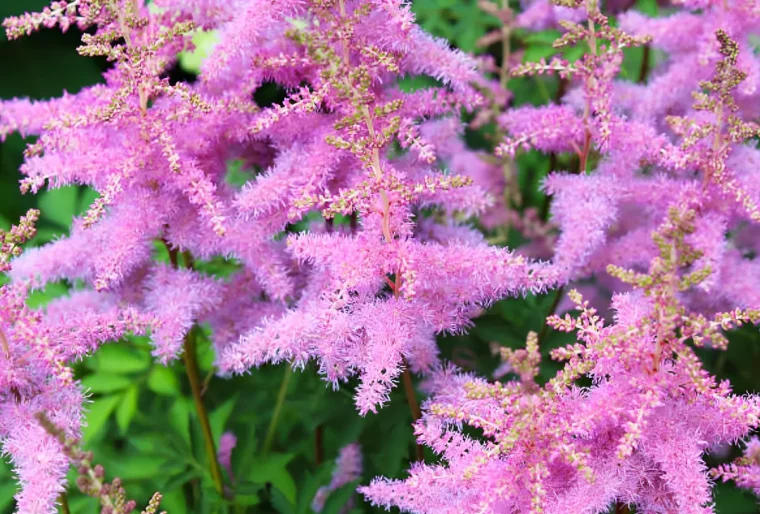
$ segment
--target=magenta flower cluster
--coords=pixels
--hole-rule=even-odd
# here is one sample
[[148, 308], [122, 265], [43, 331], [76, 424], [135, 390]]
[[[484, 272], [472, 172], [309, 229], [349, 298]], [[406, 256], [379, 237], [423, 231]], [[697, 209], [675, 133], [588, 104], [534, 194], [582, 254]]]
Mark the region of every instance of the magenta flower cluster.
[[[693, 348], [726, 349], [725, 330], [760, 321], [760, 152], [756, 146], [760, 100], [760, 60], [753, 50], [760, 25], [758, 0], [679, 0], [665, 18], [623, 11], [612, 24], [595, 0], [526, 0], [520, 13], [488, 6], [510, 29], [561, 28], [555, 48], [584, 47], [581, 58], [504, 63], [501, 78], [491, 64], [461, 52], [421, 30], [404, 0], [76, 0], [4, 21], [10, 39], [47, 27], [87, 29], [78, 52], [112, 62], [103, 83], [48, 101], [11, 100], [0, 103], [0, 139], [15, 131], [38, 139], [26, 150], [21, 188], [26, 193], [78, 183], [101, 194], [65, 237], [22, 253], [20, 246], [34, 235], [35, 211], [3, 236], [0, 267], [12, 280], [0, 290], [0, 436], [22, 486], [17, 498], [19, 514], [50, 514], [64, 488], [70, 453], [38, 418], [39, 411], [69, 439], [79, 436], [85, 396], [69, 365], [127, 334], [150, 334], [155, 358], [165, 364], [181, 357], [193, 326], [209, 325], [220, 375], [242, 374], [267, 363], [316, 364], [322, 377], [336, 388], [356, 376], [355, 408], [363, 415], [383, 407], [405, 369], [423, 376], [430, 395], [414, 428], [418, 440], [441, 458], [435, 463], [413, 463], [406, 480], [376, 479], [359, 490], [370, 503], [416, 513], [603, 513], [614, 505], [634, 505], [638, 512], [712, 513], [712, 483], [721, 478], [760, 491], [760, 451], [754, 438], [740, 461], [710, 471], [702, 457], [723, 445], [744, 441], [760, 423], [760, 398], [737, 395], [705, 370]], [[504, 381], [475, 376], [440, 361], [436, 337], [464, 331], [495, 300], [562, 288], [576, 313], [548, 317], [550, 328], [576, 334], [576, 342], [550, 353], [564, 367], [546, 384], [537, 382], [542, 340], [531, 332], [523, 350], [502, 350]], [[550, 221], [517, 205], [515, 156], [529, 150], [576, 157], [577, 169], [551, 170], [542, 187], [551, 198]], [[558, 75], [566, 90], [560, 101], [540, 106], [511, 106], [507, 76]], [[171, 83], [165, 75], [200, 30], [218, 37], [194, 83]], [[362, 477], [359, 445], [344, 448], [334, 480], [313, 502], [318, 511], [328, 492]], [[493, 123], [501, 139], [492, 154], [465, 145], [463, 111], [478, 124]], [[657, 53], [656, 65], [641, 82], [620, 77], [626, 49], [640, 46]], [[82, 286], [40, 310], [26, 306], [28, 292], [62, 279]], [[507, 224], [519, 229], [529, 244], [513, 250], [491, 245], [481, 231]], [[288, 90], [285, 101], [260, 109], [253, 94], [272, 81]], [[220, 258], [238, 264], [224, 279], [197, 271], [192, 263]], [[227, 180], [231, 161], [256, 174], [240, 187]], [[436, 85], [409, 91], [400, 77], [431, 76]], [[228, 434], [219, 453], [227, 469], [236, 437]], [[158, 245], [169, 249], [170, 263], [155, 259]], [[614, 320], [599, 314], [611, 306]]]

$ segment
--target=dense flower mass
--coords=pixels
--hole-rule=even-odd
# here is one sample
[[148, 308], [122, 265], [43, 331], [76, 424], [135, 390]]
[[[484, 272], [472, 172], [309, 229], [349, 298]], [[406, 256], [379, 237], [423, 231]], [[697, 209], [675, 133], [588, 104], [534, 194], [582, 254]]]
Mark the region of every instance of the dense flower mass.
[[[0, 139], [14, 132], [33, 137], [21, 168], [23, 193], [79, 184], [100, 194], [65, 237], [21, 252], [22, 245], [34, 237], [35, 210], [1, 236], [0, 270], [11, 278], [0, 290], [0, 436], [22, 486], [16, 498], [20, 514], [53, 513], [71, 461], [79, 468], [93, 459], [77, 449], [85, 394], [70, 365], [128, 334], [149, 335], [154, 358], [163, 365], [183, 358], [203, 424], [194, 342], [198, 331], [210, 334], [218, 374], [228, 377], [281, 361], [301, 370], [312, 363], [334, 388], [356, 382], [354, 402], [361, 416], [379, 411], [400, 379], [413, 391], [410, 372], [424, 375], [430, 396], [413, 428], [418, 441], [432, 449], [438, 460], [413, 463], [405, 480], [378, 478], [359, 489], [370, 503], [417, 513], [600, 513], [628, 505], [640, 512], [713, 513], [711, 486], [718, 477], [758, 492], [758, 443], [752, 438], [739, 461], [709, 470], [704, 454], [745, 439], [760, 425], [759, 397], [737, 394], [706, 370], [695, 348], [726, 350], [726, 331], [760, 322], [760, 152], [757, 148], [760, 62], [753, 48], [760, 28], [760, 2], [672, 1], [664, 17], [648, 17], [624, 3], [589, 0], [524, 0], [517, 12], [483, 1], [483, 9], [504, 25], [486, 39], [502, 45], [501, 65], [465, 53], [424, 32], [403, 0], [74, 0], [4, 21], [9, 40], [51, 27], [82, 29], [81, 55], [104, 58], [111, 64], [101, 83], [49, 101], [18, 99], [0, 102]], [[547, 326], [576, 336], [575, 342], [548, 352], [561, 369], [545, 383], [539, 379], [545, 333], [530, 332], [524, 349], [502, 348], [503, 368], [515, 380], [491, 381], [441, 361], [437, 337], [465, 333], [494, 301], [567, 289], [577, 316], [549, 314]], [[557, 28], [554, 58], [521, 62], [509, 53], [511, 33]], [[230, 500], [236, 437], [229, 432], [207, 447], [216, 492]], [[318, 491], [311, 507], [320, 512], [328, 494], [362, 478], [362, 455], [357, 443], [342, 448], [331, 483]], [[521, 195], [522, 157], [536, 151], [550, 154], [550, 171], [540, 184], [548, 202], [539, 209]], [[517, 104], [509, 90], [510, 77], [541, 81], [546, 74], [559, 77], [557, 96], [544, 105]], [[169, 72], [201, 32], [217, 38], [193, 82], [169, 80]], [[38, 309], [27, 305], [27, 294], [60, 280], [72, 286], [68, 294]], [[131, 511], [117, 481], [118, 509], [100, 483], [102, 468], [84, 488], [112, 512]], [[487, 125], [494, 152], [469, 147], [466, 135]], [[644, 48], [640, 77], [623, 77], [630, 50]], [[275, 84], [285, 96], [272, 104], [256, 100]], [[229, 263], [229, 274], [209, 273], [202, 263]], [[496, 246], [494, 233], [519, 247]], [[155, 496], [146, 512], [156, 512], [160, 496]]]

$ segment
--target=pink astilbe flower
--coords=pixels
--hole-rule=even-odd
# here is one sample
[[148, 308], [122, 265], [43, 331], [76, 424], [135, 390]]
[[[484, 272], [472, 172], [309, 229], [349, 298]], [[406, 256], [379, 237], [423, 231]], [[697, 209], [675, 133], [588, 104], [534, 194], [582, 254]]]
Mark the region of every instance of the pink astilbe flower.
[[[56, 500], [65, 487], [69, 459], [55, 439], [38, 421], [37, 414], [43, 412], [69, 437], [77, 437], [80, 430], [84, 396], [68, 364], [92, 352], [103, 342], [118, 339], [127, 333], [145, 331], [148, 322], [134, 310], [109, 306], [107, 302], [91, 302], [87, 293], [76, 294], [52, 303], [47, 311], [30, 308], [26, 303], [29, 288], [24, 282], [16, 282], [0, 287], [0, 342], [2, 349], [0, 360], [0, 438], [4, 452], [9, 456], [21, 485], [16, 497], [18, 513], [43, 514], [56, 512]], [[7, 263], [9, 256], [18, 256], [23, 243], [34, 236], [38, 211], [30, 211], [17, 226], [2, 235], [5, 241], [0, 250], [0, 262]], [[4, 271], [10, 270], [10, 264], [4, 264]]]
[[[335, 466], [330, 483], [320, 488], [317, 492], [312, 502], [311, 507], [315, 512], [321, 512], [327, 499], [331, 493], [349, 483], [360, 479], [363, 469], [361, 449], [357, 443], [353, 443], [341, 448], [339, 455], [335, 462]], [[347, 512], [353, 507], [353, 498], [349, 503], [343, 507], [342, 512]]]
[[[644, 512], [711, 512], [711, 481], [702, 458], [705, 452], [746, 436], [760, 422], [760, 401], [755, 397], [734, 397], [727, 382], [719, 382], [704, 370], [691, 345], [724, 349], [728, 342], [722, 332], [743, 323], [758, 323], [758, 305], [752, 292], [732, 294], [715, 285], [752, 262], [731, 248], [729, 231], [756, 220], [752, 180], [737, 178], [752, 172], [752, 155], [741, 143], [756, 133], [752, 108], [744, 108], [739, 91], [754, 66], [755, 57], [740, 58], [737, 44], [719, 27], [746, 27], [753, 12], [741, 21], [722, 15], [712, 30], [712, 52], [706, 74], [683, 74], [684, 84], [702, 89], [694, 106], [668, 104], [667, 110], [638, 115], [626, 94], [635, 88], [615, 82], [623, 47], [646, 42], [647, 30], [636, 31], [637, 39], [609, 26], [592, 1], [587, 3], [587, 24], [563, 23], [566, 33], [555, 46], [585, 40], [592, 52], [573, 64], [562, 60], [524, 64], [514, 72], [520, 75], [554, 72], [579, 84], [559, 107], [520, 107], [501, 116], [508, 137], [496, 152], [509, 156], [519, 149], [535, 148], [548, 152], [575, 152], [580, 162], [578, 178], [555, 173], [546, 180], [545, 190], [554, 196], [551, 212], [560, 231], [550, 269], [560, 283], [608, 271], [621, 282], [609, 284], [623, 292], [612, 300], [616, 318], [610, 325], [575, 292], [570, 296], [582, 312], [580, 319], [551, 317], [550, 324], [561, 331], [578, 331], [578, 343], [553, 351], [551, 356], [568, 364], [542, 388], [534, 382], [539, 360], [535, 335], [529, 337], [526, 350], [505, 353], [506, 364], [498, 373], [516, 373], [520, 381], [494, 384], [446, 369], [430, 383], [434, 397], [424, 405], [424, 418], [416, 424], [418, 440], [440, 453], [443, 463], [436, 465], [413, 464], [407, 481], [378, 479], [361, 491], [375, 504], [418, 512], [606, 512], [612, 506], [632, 505]], [[540, 124], [544, 114], [567, 116], [565, 124]], [[473, 440], [461, 433], [465, 423], [483, 436]], [[745, 280], [757, 285], [760, 276], [746, 268]], [[585, 376], [592, 379], [592, 387], [580, 388], [576, 382]], [[592, 152], [599, 156], [596, 170], [587, 169]], [[585, 2], [569, 0], [562, 5], [577, 7]], [[675, 111], [685, 116], [664, 119]], [[654, 168], [642, 173], [642, 164]]]
[[[759, 320], [760, 282], [755, 225], [760, 220], [759, 153], [749, 142], [757, 135], [759, 60], [747, 47], [760, 15], [752, 2], [684, 1], [685, 11], [655, 21], [629, 13], [616, 27], [593, 0], [526, 1], [514, 21], [517, 27], [562, 28], [556, 49], [583, 43], [590, 51], [572, 62], [560, 58], [516, 66], [513, 76], [557, 73], [569, 90], [555, 105], [508, 107], [506, 55], [497, 84], [483, 78], [477, 61], [420, 30], [407, 3], [400, 0], [155, 0], [78, 0], [5, 21], [11, 39], [47, 26], [86, 28], [79, 54], [105, 57], [111, 64], [103, 83], [51, 101], [12, 100], [0, 102], [0, 139], [13, 132], [36, 137], [21, 168], [23, 193], [75, 184], [89, 186], [100, 195], [66, 236], [20, 255], [20, 245], [33, 235], [34, 212], [1, 237], [0, 268], [13, 280], [0, 291], [0, 436], [22, 482], [18, 508], [23, 513], [52, 512], [66, 472], [66, 444], [56, 446], [35, 417], [42, 409], [69, 439], [78, 437], [83, 397], [69, 364], [127, 333], [151, 333], [156, 357], [165, 363], [178, 357], [194, 326], [208, 323], [220, 374], [244, 373], [271, 362], [303, 367], [310, 361], [334, 387], [357, 377], [356, 406], [362, 415], [382, 407], [402, 372], [426, 373], [432, 397], [415, 429], [419, 440], [441, 456], [441, 464], [414, 463], [407, 481], [377, 480], [362, 491], [375, 503], [415, 512], [604, 512], [613, 504], [634, 504], [641, 512], [711, 512], [711, 484], [702, 458], [706, 451], [746, 437], [758, 424], [760, 409], [755, 396], [738, 397], [703, 369], [693, 346], [726, 349], [725, 330]], [[505, 351], [502, 371], [520, 379], [496, 384], [440, 365], [436, 336], [466, 331], [482, 311], [500, 298], [544, 291], [581, 280], [601, 298], [611, 297], [615, 317], [609, 323], [575, 292], [570, 296], [580, 315], [549, 318], [554, 329], [577, 333], [577, 342], [551, 352], [565, 366], [547, 384], [539, 381], [541, 341], [532, 333], [524, 350]], [[521, 204], [512, 157], [530, 149], [578, 157], [572, 174], [552, 169], [543, 184], [550, 220]], [[167, 74], [198, 28], [216, 32], [218, 40], [194, 84], [170, 83]], [[479, 108], [497, 128], [496, 156], [465, 147], [459, 114]], [[670, 54], [636, 84], [619, 79], [625, 48], [645, 44]], [[520, 249], [496, 248], [465, 220], [477, 216], [489, 228], [508, 222], [536, 244]], [[39, 310], [26, 306], [27, 292], [55, 281], [79, 282], [77, 290]], [[343, 450], [330, 491], [359, 477], [361, 457], [358, 446]], [[285, 88], [286, 100], [262, 108], [253, 98], [269, 82]], [[397, 80], [410, 74], [434, 77], [439, 85], [406, 93]], [[205, 264], [222, 259], [233, 269], [221, 279], [204, 275]], [[227, 181], [232, 160], [251, 178], [239, 188]], [[155, 263], [158, 243], [168, 248], [171, 266]], [[232, 442], [227, 436], [219, 453], [228, 468]], [[508, 8], [489, 10], [511, 25]], [[477, 431], [478, 439], [464, 435], [464, 424]]]
[[41, 311], [31, 309], [24, 305], [27, 290], [19, 284], [5, 285], [0, 290], [0, 332], [5, 352], [0, 361], [0, 401], [3, 413], [0, 420], [0, 430], [4, 451], [10, 455], [22, 486], [17, 498], [19, 513], [51, 513], [56, 511], [54, 504], [64, 485], [69, 462], [52, 437], [40, 426], [35, 417], [38, 412], [45, 412], [69, 437], [78, 437], [82, 413], [83, 394], [67, 363], [90, 353], [104, 342], [122, 337], [128, 332], [144, 332], [147, 323], [135, 313], [119, 309], [93, 309], [82, 302], [67, 302], [78, 306], [66, 308], [63, 318], [53, 311], [48, 315]]
[[155, 356], [164, 363], [178, 354], [182, 346], [184, 338], [196, 320], [215, 309], [221, 300], [221, 285], [216, 280], [202, 276], [191, 270], [179, 270], [164, 265], [155, 268], [146, 279], [147, 290], [142, 305], [147, 312], [151, 313], [156, 321], [152, 336]]
[[732, 463], [720, 466], [710, 471], [712, 476], [725, 482], [729, 480], [733, 481], [740, 487], [749, 489], [756, 495], [760, 497], [760, 440], [756, 437], [752, 437], [747, 441], [745, 450], [743, 455]]
[[233, 432], [227, 431], [222, 434], [219, 441], [219, 447], [217, 451], [219, 463], [223, 466], [231, 480], [235, 480], [232, 470], [232, 454], [237, 444], [237, 439]]
[[[329, 219], [339, 214], [361, 220], [351, 232], [337, 229], [323, 234], [305, 234], [287, 237], [287, 254], [295, 260], [292, 272], [303, 285], [286, 295], [291, 306], [277, 315], [273, 310], [236, 342], [222, 343], [216, 364], [223, 373], [239, 373], [268, 362], [288, 361], [299, 367], [314, 358], [326, 379], [336, 384], [357, 373], [362, 380], [356, 398], [360, 412], [373, 411], [387, 400], [390, 389], [405, 366], [420, 373], [434, 367], [437, 357], [435, 333], [464, 330], [482, 305], [506, 295], [550, 287], [557, 281], [544, 269], [506, 251], [489, 250], [486, 245], [459, 245], [437, 240], [424, 243], [415, 233], [415, 217], [424, 206], [440, 209], [448, 219], [458, 213], [479, 214], [492, 206], [485, 189], [492, 189], [485, 172], [479, 177], [458, 164], [445, 174], [433, 166], [440, 157], [453, 163], [456, 156], [439, 149], [436, 125], [443, 128], [456, 108], [473, 106], [482, 100], [469, 83], [477, 79], [475, 63], [462, 54], [450, 50], [406, 21], [410, 15], [405, 4], [381, 3], [376, 9], [342, 2], [327, 4], [290, 6], [307, 16], [304, 28], [281, 27], [287, 37], [277, 47], [247, 46], [235, 56], [253, 61], [268, 78], [285, 84], [310, 83], [297, 89], [282, 103], [256, 114], [250, 128], [254, 138], [265, 138], [278, 149], [271, 166], [234, 196], [235, 209], [263, 230], [282, 230], [286, 224], [317, 208]], [[433, 75], [449, 87], [402, 93], [393, 78], [402, 73]], [[412, 152], [391, 160], [385, 151], [395, 139]], [[480, 267], [492, 274], [475, 269], [476, 253]], [[328, 36], [334, 29], [337, 39]]]
[[[703, 369], [687, 340], [702, 346], [707, 340], [715, 347], [726, 346], [721, 331], [742, 322], [760, 322], [759, 310], [719, 314], [712, 320], [686, 310], [678, 300], [679, 294], [701, 282], [708, 274], [703, 270], [687, 271], [700, 255], [687, 245], [685, 236], [694, 231], [696, 212], [685, 204], [673, 210], [655, 235], [661, 254], [652, 263], [648, 274], [638, 274], [611, 267], [613, 274], [641, 290], [616, 297], [617, 319], [608, 326], [576, 291], [570, 295], [582, 312], [579, 318], [553, 316], [549, 324], [562, 331], [578, 331], [578, 342], [552, 352], [552, 357], [568, 364], [542, 388], [535, 382], [540, 356], [536, 334], [529, 335], [526, 350], [504, 350], [503, 357], [520, 380], [494, 384], [444, 368], [434, 383], [435, 395], [426, 403], [423, 419], [416, 424], [417, 438], [441, 455], [444, 464], [413, 466], [406, 481], [377, 480], [361, 491], [376, 504], [399, 507], [408, 512], [606, 512], [612, 503], [630, 504], [647, 511], [711, 512], [710, 481], [701, 455], [709, 449], [745, 436], [760, 420], [759, 398], [732, 396], [728, 383], [720, 383]], [[475, 440], [460, 434], [464, 423], [481, 431], [483, 440]], [[586, 375], [592, 379], [592, 387], [580, 388], [575, 382]]]
[[39, 217], [39, 211], [35, 210], [29, 210], [26, 215], [22, 217], [18, 225], [13, 225], [8, 232], [0, 230], [0, 273], [4, 273], [11, 270], [10, 259], [21, 255], [23, 243], [33, 238], [36, 233], [35, 223]]

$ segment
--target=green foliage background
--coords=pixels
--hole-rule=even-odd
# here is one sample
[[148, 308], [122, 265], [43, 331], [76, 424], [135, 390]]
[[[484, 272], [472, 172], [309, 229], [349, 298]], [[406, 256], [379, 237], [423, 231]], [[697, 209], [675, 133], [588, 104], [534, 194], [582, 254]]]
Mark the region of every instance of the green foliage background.
[[[121, 343], [106, 346], [77, 366], [77, 374], [91, 394], [83, 443], [105, 467], [108, 478], [121, 477], [129, 495], [142, 506], [154, 491], [159, 490], [166, 496], [161, 506], [171, 514], [268, 512], [306, 514], [317, 488], [329, 482], [333, 461], [340, 447], [355, 440], [361, 444], [365, 459], [364, 484], [375, 475], [402, 477], [413, 452], [412, 418], [401, 390], [394, 390], [390, 404], [376, 415], [358, 416], [352, 403], [352, 385], [333, 392], [309, 369], [291, 374], [283, 367], [269, 367], [228, 380], [212, 376], [212, 356], [206, 336], [200, 335], [200, 367], [209, 384], [204, 400], [209, 408], [213, 432], [217, 441], [224, 430], [233, 430], [239, 441], [233, 455], [233, 469], [238, 484], [235, 507], [224, 502], [213, 492], [206, 464], [202, 436], [182, 364], [166, 367], [151, 362], [147, 340], [135, 337]], [[44, 31], [11, 43], [0, 35], [0, 98], [27, 97], [42, 99], [77, 90], [100, 81], [105, 62], [79, 57], [75, 50], [81, 34]], [[444, 356], [467, 368], [490, 374], [497, 364], [489, 349], [489, 343], [521, 347], [529, 330], [539, 331], [557, 295], [554, 291], [545, 296], [499, 302], [481, 317], [468, 335], [440, 339]], [[73, 217], [83, 212], [97, 194], [84, 188], [69, 187], [25, 197], [18, 193], [19, 168], [25, 141], [16, 134], [0, 145], [0, 227], [6, 228], [29, 208], [37, 205], [42, 212], [36, 244], [42, 244], [66, 233]], [[499, 49], [477, 49], [476, 41], [499, 22], [482, 12], [474, 0], [416, 0], [413, 5], [422, 27], [466, 51], [491, 51], [498, 60]], [[729, 378], [738, 392], [760, 390], [760, 338], [755, 328], [733, 333], [730, 349], [722, 354], [703, 352], [709, 367], [722, 378]], [[545, 200], [537, 185], [549, 169], [549, 159], [533, 152], [519, 157], [520, 181], [528, 206], [542, 206]], [[516, 103], [543, 103], [554, 96], [557, 86], [552, 78], [511, 80]], [[719, 513], [757, 513], [756, 499], [729, 485], [720, 485], [715, 496]], [[551, 43], [557, 35], [550, 31], [531, 35], [515, 33], [513, 45], [527, 47], [525, 59], [534, 60], [554, 53]], [[0, 512], [12, 512], [16, 486], [6, 462], [0, 465]], [[46, 0], [1, 0], [0, 18], [45, 7]], [[72, 482], [68, 500], [73, 514], [98, 512], [97, 501], [79, 494]], [[351, 495], [352, 485], [332, 494], [323, 513], [337, 514]], [[55, 284], [30, 298], [31, 303], [41, 304], [67, 291], [66, 284]], [[632, 76], [641, 67], [641, 49], [630, 49], [625, 67]], [[569, 335], [549, 334], [544, 352], [567, 341]], [[316, 464], [316, 432], [323, 433], [324, 462]], [[468, 135], [472, 145], [488, 144], [488, 131]], [[520, 241], [516, 233], [495, 234], [496, 240], [513, 245]], [[542, 372], [544, 380], [557, 370], [548, 358]], [[656, 3], [639, 0], [640, 8], [654, 13]], [[355, 513], [372, 510], [357, 498]], [[166, 252], [157, 247], [156, 259], [167, 259]], [[273, 432], [269, 449], [265, 443], [269, 430]], [[436, 458], [426, 450], [426, 461]]]

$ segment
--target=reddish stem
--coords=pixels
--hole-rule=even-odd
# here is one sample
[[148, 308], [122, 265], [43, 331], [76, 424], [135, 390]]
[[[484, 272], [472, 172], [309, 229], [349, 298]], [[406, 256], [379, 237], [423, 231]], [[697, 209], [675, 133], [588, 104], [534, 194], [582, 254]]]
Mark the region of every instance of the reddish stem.
[[[402, 376], [405, 391], [411, 414], [414, 422], [416, 423], [421, 417], [421, 410], [417, 398], [408, 364], [404, 358], [404, 370]], [[415, 461], [423, 462], [424, 458], [423, 448], [419, 443], [415, 443]]]

